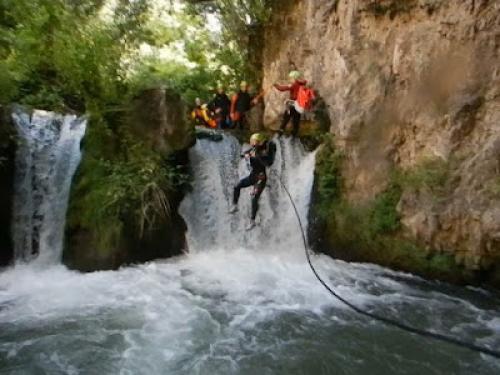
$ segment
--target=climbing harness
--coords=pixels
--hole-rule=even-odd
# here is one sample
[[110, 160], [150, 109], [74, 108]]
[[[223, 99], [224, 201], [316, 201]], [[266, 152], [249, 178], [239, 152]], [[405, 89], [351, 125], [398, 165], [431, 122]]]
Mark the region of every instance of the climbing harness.
[[411, 333], [456, 345], [457, 346], [481, 353], [500, 359], [500, 352], [483, 346], [481, 346], [452, 337], [422, 329], [416, 328], [401, 322], [366, 311], [350, 302], [341, 296], [322, 279], [312, 263], [302, 222], [294, 201], [286, 185], [276, 171], [272, 171], [278, 179], [281, 185], [285, 191], [289, 199], [292, 206], [300, 228], [305, 252], [308, 264], [316, 278], [330, 294], [354, 311], [360, 314], [389, 325]]

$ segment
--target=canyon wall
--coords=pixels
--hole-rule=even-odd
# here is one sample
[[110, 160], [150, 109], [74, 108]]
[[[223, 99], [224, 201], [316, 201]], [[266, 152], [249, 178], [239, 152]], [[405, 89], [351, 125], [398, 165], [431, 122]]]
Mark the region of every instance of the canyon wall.
[[[371, 205], [396, 183], [399, 189], [395, 203], [398, 225], [387, 233], [392, 237], [415, 244], [414, 250], [431, 260], [437, 254], [451, 259], [466, 274], [500, 282], [500, 0], [302, 0], [283, 3], [274, 14], [266, 29], [263, 56], [263, 88], [286, 80], [289, 70], [299, 69], [318, 94], [323, 111], [329, 120], [333, 146], [340, 159], [341, 201], [356, 208]], [[369, 255], [353, 242], [350, 250], [341, 249], [339, 238], [332, 234], [341, 222], [332, 208], [324, 226], [325, 246], [353, 260], [378, 261], [376, 255]], [[276, 130], [283, 107], [284, 94], [274, 90], [266, 97], [264, 123]], [[386, 260], [380, 263], [412, 271], [412, 266]]]

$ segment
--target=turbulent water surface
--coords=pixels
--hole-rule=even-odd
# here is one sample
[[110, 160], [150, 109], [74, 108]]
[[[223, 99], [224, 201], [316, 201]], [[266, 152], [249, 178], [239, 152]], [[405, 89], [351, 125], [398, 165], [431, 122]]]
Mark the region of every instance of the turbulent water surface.
[[[500, 363], [490, 358], [442, 343], [419, 338], [356, 315], [335, 300], [317, 283], [306, 264], [295, 218], [277, 179], [280, 174], [289, 186], [305, 222], [315, 154], [307, 154], [300, 145], [289, 140], [279, 140], [279, 154], [269, 181], [269, 187], [262, 197], [259, 225], [252, 233], [243, 231], [249, 210], [249, 197], [246, 192], [241, 195], [240, 212], [234, 216], [227, 215], [231, 187], [246, 167], [237, 160], [241, 148], [233, 138], [227, 137], [220, 143], [200, 141], [191, 153], [195, 171], [195, 189], [183, 202], [181, 210], [189, 226], [190, 255], [110, 272], [83, 274], [69, 271], [62, 266], [22, 265], [0, 273], [0, 373], [13, 374], [380, 374], [500, 374]], [[365, 308], [422, 327], [453, 335], [495, 348], [500, 347], [500, 303], [497, 296], [481, 290], [455, 288], [369, 265], [348, 264], [322, 256], [313, 256], [318, 271], [345, 297]]]

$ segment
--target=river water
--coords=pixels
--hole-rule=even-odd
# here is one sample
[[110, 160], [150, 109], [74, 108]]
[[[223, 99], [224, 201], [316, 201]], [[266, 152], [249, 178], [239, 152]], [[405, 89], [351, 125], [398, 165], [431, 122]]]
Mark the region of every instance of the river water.
[[[245, 231], [250, 199], [247, 192], [242, 193], [239, 214], [227, 215], [232, 186], [239, 176], [246, 174], [246, 163], [239, 161], [240, 147], [234, 138], [226, 135], [220, 144], [202, 139], [191, 151], [195, 179], [194, 188], [182, 204], [181, 211], [187, 222], [190, 253], [181, 257], [113, 271], [84, 274], [70, 271], [56, 262], [51, 265], [37, 263], [21, 264], [0, 273], [0, 374], [375, 374], [500, 374], [500, 361], [442, 343], [428, 340], [391, 328], [357, 315], [333, 299], [318, 283], [307, 266], [295, 217], [277, 179], [280, 175], [289, 187], [305, 223], [313, 176], [314, 154], [305, 152], [299, 143], [286, 139], [278, 141], [278, 156], [262, 199], [257, 228], [250, 232]], [[347, 299], [370, 310], [424, 328], [452, 335], [494, 348], [500, 348], [500, 301], [498, 296], [483, 290], [453, 287], [370, 265], [344, 263], [322, 255], [314, 255], [313, 261], [321, 275]]]

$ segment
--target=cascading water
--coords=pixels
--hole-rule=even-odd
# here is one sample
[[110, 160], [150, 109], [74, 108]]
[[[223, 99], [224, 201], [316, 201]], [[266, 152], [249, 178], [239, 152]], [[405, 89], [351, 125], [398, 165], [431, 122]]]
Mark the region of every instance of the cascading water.
[[[222, 142], [216, 143], [209, 140], [202, 140], [191, 150], [190, 157], [195, 167], [194, 174], [194, 190], [181, 205], [180, 211], [188, 223], [188, 238], [191, 252], [206, 251], [210, 249], [231, 249], [244, 248], [254, 250], [293, 251], [300, 250], [301, 236], [297, 226], [297, 220], [287, 197], [284, 193], [278, 179], [282, 177], [297, 201], [302, 221], [306, 224], [310, 193], [313, 183], [314, 153], [307, 154], [300, 142], [287, 139], [274, 139], [277, 146], [276, 160], [268, 173], [268, 184], [261, 197], [259, 214], [257, 218], [258, 226], [250, 232], [244, 230], [250, 215], [250, 188], [242, 191], [239, 214], [229, 216], [228, 212], [232, 199], [233, 187], [239, 178], [249, 174], [245, 160], [240, 158], [241, 146], [234, 137], [225, 136]], [[250, 147], [246, 144], [243, 148]]]
[[[489, 358], [438, 342], [425, 340], [355, 315], [329, 296], [317, 282], [306, 265], [296, 219], [276, 179], [282, 173], [305, 222], [312, 181], [314, 154], [305, 152], [298, 142], [285, 139], [278, 141], [278, 156], [269, 179], [269, 186], [262, 195], [257, 227], [249, 233], [243, 229], [249, 214], [249, 190], [242, 192], [239, 213], [232, 215], [227, 214], [233, 184], [248, 171], [239, 157], [240, 146], [232, 136], [225, 136], [221, 143], [200, 140], [191, 153], [195, 179], [193, 192], [185, 198], [181, 210], [188, 224], [190, 254], [175, 259], [107, 272], [80, 274], [58, 266], [39, 268], [20, 266], [0, 274], [0, 372], [16, 374], [33, 373], [68, 374], [201, 374], [205, 375], [306, 374], [399, 374], [499, 374], [500, 364]], [[370, 265], [348, 264], [318, 254], [313, 260], [320, 273], [346, 298], [379, 314], [396, 317], [411, 324], [440, 332], [450, 332], [465, 339], [493, 347], [500, 346], [500, 301], [495, 294], [480, 290], [454, 288]]]
[[59, 263], [62, 253], [65, 220], [72, 178], [77, 168], [81, 158], [80, 143], [86, 128], [86, 120], [72, 115], [63, 116], [56, 113], [36, 110], [31, 116], [27, 113], [20, 109], [16, 109], [12, 116], [17, 129], [20, 140], [16, 157], [16, 172], [14, 206], [13, 229], [14, 247], [16, 260], [25, 262], [37, 257], [37, 262], [54, 264]]

